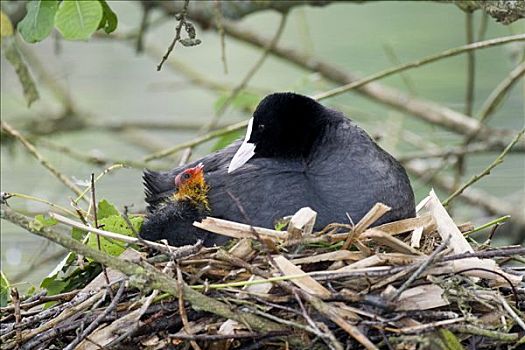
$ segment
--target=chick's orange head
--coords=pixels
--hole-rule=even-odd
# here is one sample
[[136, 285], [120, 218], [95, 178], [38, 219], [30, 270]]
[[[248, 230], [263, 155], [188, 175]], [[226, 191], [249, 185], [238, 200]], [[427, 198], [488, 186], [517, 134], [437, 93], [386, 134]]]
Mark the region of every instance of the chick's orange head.
[[203, 185], [205, 182], [204, 177], [203, 166], [202, 162], [195, 167], [189, 168], [178, 174], [175, 178], [175, 184], [177, 187], [178, 191], [184, 190], [184, 189], [196, 186]]
[[200, 188], [205, 187], [206, 183], [204, 179], [204, 166], [201, 162], [200, 164], [192, 168], [188, 168], [179, 174], [175, 177], [175, 184], [177, 187], [177, 192], [183, 195], [188, 195], [192, 193], [196, 188]]
[[208, 210], [209, 210], [208, 198], [207, 195], [209, 188], [205, 181], [203, 167], [202, 163], [196, 166], [185, 170], [176, 176], [175, 181], [177, 188], [175, 195], [175, 199], [178, 201], [189, 201], [197, 206], [201, 206]]

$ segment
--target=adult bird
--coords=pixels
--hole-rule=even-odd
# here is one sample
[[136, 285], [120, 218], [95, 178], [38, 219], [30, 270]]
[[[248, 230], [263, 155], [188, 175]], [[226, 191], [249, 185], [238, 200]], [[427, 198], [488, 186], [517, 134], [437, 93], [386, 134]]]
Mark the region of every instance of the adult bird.
[[[302, 207], [308, 206], [317, 212], [316, 230], [334, 222], [345, 223], [351, 219], [355, 224], [379, 201], [393, 208], [374, 225], [415, 216], [414, 195], [405, 170], [392, 156], [378, 146], [370, 136], [342, 113], [324, 106], [309, 97], [289, 92], [271, 94], [261, 101], [250, 120], [244, 140], [235, 142], [226, 148], [204, 157], [193, 163], [165, 172], [144, 171], [144, 181], [149, 212], [154, 212], [161, 203], [176, 190], [173, 179], [186, 168], [202, 163], [204, 167], [204, 176], [210, 187], [208, 197], [211, 216], [271, 228], [277, 219], [294, 213]], [[185, 234], [174, 229], [172, 235]]]

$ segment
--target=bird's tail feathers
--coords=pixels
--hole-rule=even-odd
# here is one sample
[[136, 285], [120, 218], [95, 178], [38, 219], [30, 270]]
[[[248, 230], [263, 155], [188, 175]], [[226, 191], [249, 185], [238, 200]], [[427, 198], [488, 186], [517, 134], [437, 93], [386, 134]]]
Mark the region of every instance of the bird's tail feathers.
[[146, 169], [143, 174], [143, 181], [145, 192], [145, 199], [148, 204], [148, 211], [152, 211], [170, 195], [176, 190], [174, 184], [170, 186], [171, 182], [169, 181], [170, 177], [169, 174], [157, 172], [150, 170]]

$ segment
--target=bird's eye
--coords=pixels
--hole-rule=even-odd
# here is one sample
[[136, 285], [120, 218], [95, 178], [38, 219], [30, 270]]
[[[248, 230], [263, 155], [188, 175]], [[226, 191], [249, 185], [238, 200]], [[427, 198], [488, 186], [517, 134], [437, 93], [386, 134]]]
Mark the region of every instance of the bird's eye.
[[263, 124], [259, 124], [258, 127], [259, 131], [263, 131], [265, 127], [265, 125]]
[[182, 177], [184, 180], [188, 180], [190, 178], [190, 174], [187, 173], [183, 173]]

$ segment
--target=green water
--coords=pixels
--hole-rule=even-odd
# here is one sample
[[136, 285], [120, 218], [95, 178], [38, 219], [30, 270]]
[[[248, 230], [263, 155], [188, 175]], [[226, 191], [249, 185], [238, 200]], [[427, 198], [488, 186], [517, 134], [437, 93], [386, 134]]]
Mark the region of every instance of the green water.
[[[104, 40], [92, 40], [88, 42], [60, 42], [60, 54], [55, 53], [53, 40], [48, 39], [42, 43], [32, 46], [53, 79], [66, 87], [79, 109], [100, 120], [163, 120], [205, 122], [212, 114], [217, 94], [190, 84], [183, 75], [166, 67], [159, 73], [155, 68], [161, 56], [136, 55], [132, 45]], [[321, 8], [296, 9], [291, 13], [281, 43], [307, 51], [362, 76], [373, 73], [392, 65], [384, 50], [385, 45], [392, 47], [401, 62], [405, 62], [464, 44], [464, 14], [453, 6], [433, 3], [379, 2], [362, 4], [340, 3]], [[352, 113], [352, 117], [370, 132], [384, 135], [384, 146], [396, 154], [411, 148], [396, 143], [390, 123], [403, 122], [402, 127], [432, 142], [450, 145], [458, 144], [463, 140], [452, 133], [428, 125], [355, 94], [350, 93], [325, 101], [333, 106], [367, 113]], [[220, 43], [216, 33], [199, 31], [202, 45], [192, 48], [177, 47], [172, 55], [210, 79], [231, 84], [238, 83], [260, 55], [260, 51], [227, 38], [226, 52], [230, 74], [224, 74], [220, 56]], [[14, 154], [2, 147], [1, 184], [2, 191], [25, 193], [67, 206], [71, 193], [20, 147]], [[466, 56], [458, 56], [406, 72], [418, 95], [460, 111], [464, 109]], [[2, 220], [1, 254], [2, 269], [10, 276], [15, 276], [37, 262], [23, 280], [35, 283], [52, 269], [54, 263], [38, 264], [42, 258], [51, 254], [58, 248]], [[59, 108], [52, 94], [39, 84], [42, 98], [28, 110], [12, 68], [2, 58], [1, 77], [1, 119], [14, 123], [29, 118], [42, 118], [57, 113]], [[306, 72], [279, 59], [271, 57], [249, 84], [271, 91], [291, 90], [311, 95], [333, 87], [310, 72]], [[91, 130], [51, 136], [51, 140], [85, 153], [96, 152], [112, 157], [132, 159], [148, 153], [144, 149], [103, 130]], [[510, 53], [520, 48], [516, 44], [482, 50], [477, 53], [476, 95], [475, 110], [514, 66]], [[480, 188], [522, 206], [525, 192], [525, 158], [521, 155], [514, 155], [479, 183]], [[144, 209], [140, 170], [126, 169], [105, 176], [97, 186], [98, 198], [107, 198], [121, 208], [125, 205], [132, 205], [134, 210]], [[518, 129], [524, 125], [523, 82], [515, 87], [502, 108], [497, 111], [490, 122], [493, 126]], [[42, 150], [43, 154], [63, 173], [80, 180], [87, 180], [91, 172], [99, 173], [101, 169], [71, 159], [58, 153]], [[280, 18], [275, 12], [253, 14], [242, 20], [242, 24], [268, 37], [272, 36]], [[131, 2], [113, 2], [112, 6], [118, 14], [122, 30], [134, 28], [139, 22], [139, 7]], [[146, 43], [164, 50], [171, 40], [174, 25], [170, 22], [151, 31], [145, 38]], [[164, 145], [173, 145], [191, 138], [195, 134], [184, 132], [146, 131], [147, 136]], [[491, 38], [525, 31], [523, 22], [507, 27], [489, 21], [486, 37]], [[471, 157], [467, 165], [467, 176], [480, 172], [496, 155]], [[45, 212], [49, 208], [40, 204], [13, 199], [9, 202], [14, 208], [30, 212]], [[396, 76], [381, 82], [405, 90], [403, 80]], [[430, 190], [428, 186], [415, 182], [414, 186], [419, 200]], [[483, 221], [469, 210], [457, 214], [463, 220]], [[243, 117], [238, 111], [230, 111], [223, 121], [236, 121]], [[210, 143], [199, 148], [195, 157], [209, 152]]]

